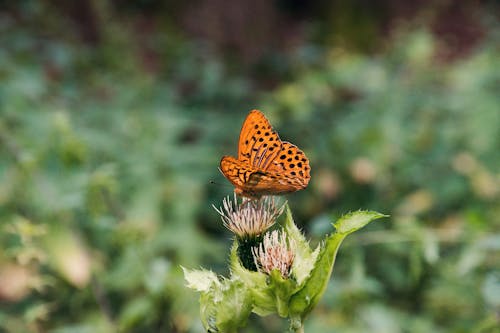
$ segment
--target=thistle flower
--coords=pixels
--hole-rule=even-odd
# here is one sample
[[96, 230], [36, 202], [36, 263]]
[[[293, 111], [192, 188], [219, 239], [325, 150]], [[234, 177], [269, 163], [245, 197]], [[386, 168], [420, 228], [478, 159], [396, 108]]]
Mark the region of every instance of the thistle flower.
[[274, 224], [276, 220], [283, 212], [285, 205], [279, 205], [274, 197], [268, 196], [264, 196], [258, 199], [253, 199], [243, 198], [240, 203], [235, 193], [232, 201], [229, 196], [223, 199], [223, 205], [218, 210], [214, 205], [213, 207], [221, 216], [224, 226], [234, 233], [238, 242], [238, 257], [245, 268], [252, 271], [257, 271], [257, 269], [252, 252], [252, 248], [259, 245], [262, 240], [262, 235]]
[[223, 199], [223, 206], [218, 209], [214, 206], [213, 207], [221, 216], [224, 226], [235, 234], [239, 239], [254, 238], [261, 236], [266, 231], [274, 224], [276, 220], [283, 212], [285, 205], [279, 205], [274, 197], [270, 196], [264, 196], [257, 200], [243, 198], [241, 203], [239, 203], [235, 193], [233, 201], [229, 196]]
[[292, 249], [296, 246], [293, 240], [287, 238], [287, 234], [282, 230], [273, 230], [273, 231], [265, 235], [261, 244], [257, 247], [253, 247], [252, 251], [257, 269], [264, 273], [269, 274], [276, 269], [280, 272], [283, 278], [288, 278], [291, 272], [291, 268], [295, 257], [294, 251]]

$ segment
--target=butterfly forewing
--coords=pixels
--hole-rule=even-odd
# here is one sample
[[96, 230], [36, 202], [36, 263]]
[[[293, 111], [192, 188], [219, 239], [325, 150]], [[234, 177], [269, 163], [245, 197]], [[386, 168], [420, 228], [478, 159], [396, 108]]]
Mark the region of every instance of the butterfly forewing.
[[249, 164], [262, 170], [266, 170], [279, 152], [282, 143], [277, 133], [272, 128], [266, 117], [259, 110], [253, 110], [248, 115], [242, 127], [239, 140], [238, 153], [238, 159], [242, 161], [247, 161]]

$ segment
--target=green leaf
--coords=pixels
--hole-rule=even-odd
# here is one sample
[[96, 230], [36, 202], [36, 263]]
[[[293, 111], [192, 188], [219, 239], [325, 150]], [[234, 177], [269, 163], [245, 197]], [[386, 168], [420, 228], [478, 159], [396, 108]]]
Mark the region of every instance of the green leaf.
[[313, 270], [302, 288], [297, 293], [293, 295], [290, 301], [290, 317], [298, 317], [303, 319], [313, 308], [317, 303], [326, 289], [333, 267], [338, 249], [342, 241], [347, 235], [335, 233], [327, 239], [326, 243], [321, 249]]
[[245, 326], [252, 309], [252, 298], [251, 293], [240, 280], [223, 280], [220, 285], [216, 286], [209, 291], [202, 294], [200, 298], [200, 313], [204, 327], [208, 330], [220, 332], [237, 332], [237, 328]]
[[292, 268], [292, 271], [298, 285], [301, 285], [311, 272], [313, 268], [321, 246], [317, 246], [315, 250], [312, 251], [307, 240], [294, 223], [291, 211], [287, 203], [286, 212], [286, 219], [284, 228], [289, 238], [295, 242], [295, 256]]
[[220, 287], [220, 282], [215, 273], [211, 271], [207, 270], [189, 270], [181, 266], [184, 273], [184, 277], [187, 283], [187, 287], [201, 292], [207, 292], [213, 286]]
[[357, 211], [343, 215], [338, 221], [333, 224], [336, 229], [337, 234], [338, 233], [347, 235], [362, 228], [363, 227], [373, 220], [389, 216], [373, 211]]
[[302, 289], [292, 296], [290, 303], [290, 317], [292, 322], [301, 322], [306, 315], [312, 310], [322, 296], [328, 284], [333, 268], [338, 250], [344, 238], [349, 234], [363, 227], [371, 221], [386, 216], [381, 213], [357, 211], [359, 212], [350, 213], [344, 216], [335, 223], [337, 230], [335, 233], [328, 237], [320, 252], [310, 276], [305, 283]]
[[[244, 284], [241, 277], [246, 277], [243, 273], [245, 269], [236, 265], [232, 258], [233, 271], [242, 271], [241, 274], [237, 274], [234, 279], [219, 279], [214, 272], [206, 270], [189, 270], [183, 267], [184, 275], [188, 287], [202, 292], [200, 299], [200, 313], [202, 322], [206, 330], [221, 332], [236, 332], [237, 328], [244, 326], [249, 315], [253, 307], [253, 300], [251, 292], [245, 283], [252, 283], [248, 277]], [[233, 246], [232, 255], [236, 255], [236, 250]]]

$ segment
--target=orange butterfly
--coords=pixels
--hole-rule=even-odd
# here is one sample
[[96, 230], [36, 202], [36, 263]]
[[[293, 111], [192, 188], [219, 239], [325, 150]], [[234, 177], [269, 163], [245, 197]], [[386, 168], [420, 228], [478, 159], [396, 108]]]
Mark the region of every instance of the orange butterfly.
[[258, 110], [252, 110], [244, 122], [240, 133], [237, 159], [231, 156], [224, 156], [220, 163], [220, 171], [235, 187], [235, 193], [242, 196], [253, 198], [258, 198], [263, 195], [276, 195], [294, 192], [303, 189], [308, 185], [310, 178], [310, 171], [309, 160], [301, 150], [289, 142], [281, 141], [278, 135], [272, 128], [266, 117]]

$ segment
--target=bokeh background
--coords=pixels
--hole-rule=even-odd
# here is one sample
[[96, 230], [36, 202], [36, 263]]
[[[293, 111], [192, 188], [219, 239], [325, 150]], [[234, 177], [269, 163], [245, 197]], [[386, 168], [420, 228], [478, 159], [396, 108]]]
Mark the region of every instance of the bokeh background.
[[[295, 142], [311, 159], [312, 179], [308, 188], [287, 197], [296, 220], [315, 246], [332, 229], [330, 222], [343, 213], [362, 208], [390, 214], [390, 218], [375, 223], [348, 238], [340, 251], [333, 277], [324, 297], [306, 323], [306, 332], [500, 332], [500, 6], [497, 1], [293, 0], [101, 1], [26, 0], [0, 3], [0, 332], [203, 332], [198, 315], [198, 295], [185, 287], [180, 265], [191, 268], [206, 267], [226, 276], [231, 236], [211, 206], [233, 191], [217, 169], [221, 155], [235, 154], [240, 127], [249, 109], [261, 108], [284, 139]], [[243, 332], [283, 332], [287, 325], [280, 317], [252, 318]]]

